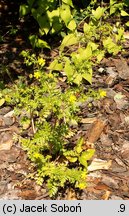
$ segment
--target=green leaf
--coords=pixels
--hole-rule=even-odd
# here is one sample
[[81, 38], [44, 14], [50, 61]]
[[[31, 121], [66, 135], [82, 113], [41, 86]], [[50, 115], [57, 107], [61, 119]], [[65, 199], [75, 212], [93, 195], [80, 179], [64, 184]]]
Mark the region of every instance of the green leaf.
[[72, 0], [62, 0], [62, 2], [72, 7], [73, 7], [73, 4]]
[[22, 5], [20, 5], [20, 7], [19, 11], [20, 17], [27, 15], [30, 11], [30, 9], [28, 5], [24, 4]]
[[56, 59], [53, 61], [52, 62], [48, 68], [48, 69], [53, 70], [61, 71], [63, 68], [63, 67], [62, 63], [58, 63], [58, 60]]
[[51, 32], [52, 34], [60, 31], [62, 27], [62, 23], [60, 21], [59, 12], [59, 8], [58, 8], [55, 10], [51, 11], [47, 11], [47, 15], [49, 19], [50, 26], [52, 26]]
[[71, 11], [69, 6], [67, 5], [62, 5], [62, 7], [60, 7], [60, 16], [63, 21], [64, 21], [65, 25], [67, 25], [71, 18]]
[[89, 24], [85, 23], [84, 22], [83, 30], [85, 35], [89, 34], [89, 33], [91, 30], [91, 26]]
[[60, 51], [63, 51], [64, 47], [76, 44], [78, 41], [77, 36], [76, 38], [75, 34], [69, 34], [65, 36], [60, 46]]
[[92, 50], [90, 46], [88, 46], [84, 49], [82, 48], [78, 49], [79, 55], [78, 54], [78, 59], [83, 60], [87, 60], [91, 59], [92, 55]]
[[82, 74], [77, 74], [74, 80], [72, 81], [79, 86], [81, 84], [82, 78]]
[[46, 14], [42, 16], [41, 15], [37, 17], [37, 20], [39, 25], [41, 29], [41, 30], [45, 32], [45, 34], [49, 34], [48, 33], [51, 27], [49, 19], [47, 14]]
[[100, 62], [104, 57], [104, 51], [100, 51], [100, 52], [97, 56], [97, 61]]
[[113, 42], [112, 38], [110, 37], [109, 37], [104, 40], [103, 41], [104, 48], [106, 48], [109, 53], [117, 54], [120, 50], [120, 46], [119, 46]]
[[30, 42], [33, 47], [42, 48], [46, 48], [50, 49], [50, 47], [47, 43], [46, 41], [39, 39], [36, 35], [33, 35], [29, 36], [29, 38]]
[[98, 50], [97, 49], [99, 45], [95, 43], [91, 42], [89, 42], [88, 45], [88, 47], [90, 47], [92, 51]]
[[48, 9], [47, 14], [47, 15], [49, 19], [51, 22], [54, 21], [55, 18], [58, 18], [59, 20], [59, 8], [55, 9], [57, 10], [49, 11]]
[[82, 146], [84, 142], [84, 138], [82, 136], [77, 142], [75, 149], [75, 150], [79, 155], [81, 153], [83, 149], [82, 150]]
[[129, 27], [129, 21], [127, 22], [126, 23], [125, 25]]
[[117, 0], [110, 0], [110, 6], [114, 5], [115, 4]]
[[87, 161], [91, 159], [93, 156], [95, 152], [95, 150], [93, 149], [88, 149], [87, 151], [83, 152], [82, 153], [80, 157], [79, 156], [79, 161], [83, 166], [87, 167]]
[[46, 48], [51, 49], [47, 42], [43, 40], [39, 39], [38, 38], [36, 45], [37, 48]]
[[97, 19], [98, 20], [103, 16], [104, 12], [104, 8], [103, 8], [99, 6], [96, 10], [92, 10], [92, 13], [96, 20]]
[[72, 19], [67, 26], [67, 28], [71, 30], [72, 32], [75, 28], [76, 30], [76, 23], [74, 19]]
[[71, 157], [73, 156], [69, 157], [71, 156], [66, 156], [67, 160], [68, 160], [73, 163], [77, 161], [77, 157]]
[[0, 107], [5, 103], [5, 99], [3, 98], [1, 99], [0, 100]]
[[32, 6], [35, 0], [27, 0], [27, 1], [29, 5], [29, 7], [33, 7]]
[[129, 16], [129, 15], [126, 11], [122, 10], [121, 11], [121, 16]]
[[88, 70], [88, 71], [81, 76], [91, 84], [92, 82], [92, 68], [91, 68], [89, 69]]
[[75, 72], [73, 66], [71, 65], [69, 60], [67, 60], [65, 64], [64, 70], [66, 75], [67, 75], [69, 81], [72, 81], [73, 80], [73, 76]]

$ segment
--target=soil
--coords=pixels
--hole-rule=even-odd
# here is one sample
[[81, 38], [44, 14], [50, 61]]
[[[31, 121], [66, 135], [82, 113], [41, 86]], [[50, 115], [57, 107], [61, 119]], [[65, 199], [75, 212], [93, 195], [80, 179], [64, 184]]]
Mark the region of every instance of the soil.
[[[126, 55], [122, 55], [120, 54], [113, 58], [109, 57], [104, 59], [101, 64], [94, 68], [93, 83], [91, 88], [96, 89], [101, 88], [108, 93], [104, 99], [97, 101], [91, 101], [91, 105], [90, 109], [86, 104], [82, 106], [80, 114], [82, 117], [78, 130], [77, 137], [81, 132], [86, 140], [86, 148], [93, 142], [96, 150], [95, 156], [90, 163], [87, 179], [87, 189], [80, 191], [70, 188], [66, 188], [64, 192], [61, 190], [55, 198], [56, 200], [65, 199], [70, 200], [74, 199], [87, 200], [129, 200], [129, 40], [127, 39], [125, 43]], [[23, 151], [19, 143], [14, 140], [15, 135], [20, 133], [19, 130], [19, 122], [15, 115], [12, 107], [4, 106], [0, 108], [0, 200], [13, 199], [27, 199], [31, 200], [40, 199], [51, 199], [48, 194], [46, 185], [38, 186], [34, 180], [27, 178], [27, 175], [35, 172], [35, 168], [28, 159], [25, 151]], [[31, 46], [29, 45], [27, 29], [30, 24], [30, 20], [26, 21], [18, 18], [17, 8], [20, 6], [16, 1], [11, 2], [9, 1], [5, 0], [0, 2], [0, 12], [2, 24], [1, 33], [3, 39], [1, 42], [1, 48], [0, 52], [1, 56], [0, 83], [4, 83], [9, 84], [20, 75], [26, 74], [22, 59], [18, 54], [24, 49], [31, 49]], [[12, 26], [18, 30], [16, 34], [10, 35], [10, 30]], [[31, 32], [36, 31], [37, 27], [35, 23], [31, 28]], [[56, 50], [49, 54], [52, 56], [56, 55]]]

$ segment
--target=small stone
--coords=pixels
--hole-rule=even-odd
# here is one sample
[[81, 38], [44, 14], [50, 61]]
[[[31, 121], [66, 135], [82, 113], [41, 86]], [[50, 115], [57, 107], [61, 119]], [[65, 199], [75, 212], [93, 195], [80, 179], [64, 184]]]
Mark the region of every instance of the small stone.
[[4, 117], [4, 120], [5, 126], [10, 126], [14, 124], [14, 118], [8, 117]]
[[5, 150], [10, 150], [13, 144], [13, 140], [11, 139], [9, 140], [8, 140], [5, 142], [4, 143], [0, 143], [0, 151]]
[[3, 133], [0, 134], [0, 151], [6, 150], [10, 150], [13, 144], [13, 138], [12, 134], [3, 132]]
[[100, 67], [98, 70], [99, 73], [103, 73], [104, 72], [104, 68]]
[[0, 109], [0, 115], [4, 115], [10, 111], [11, 109], [11, 107], [4, 107]]

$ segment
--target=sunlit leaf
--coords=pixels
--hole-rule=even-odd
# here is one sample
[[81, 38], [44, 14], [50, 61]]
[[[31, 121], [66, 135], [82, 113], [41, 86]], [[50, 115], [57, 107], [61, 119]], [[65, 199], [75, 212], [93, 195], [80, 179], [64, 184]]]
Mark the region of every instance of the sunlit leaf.
[[79, 86], [81, 84], [82, 78], [82, 74], [77, 74], [75, 79], [72, 81]]
[[82, 136], [77, 142], [75, 149], [75, 150], [79, 155], [82, 151], [82, 146], [84, 142], [84, 138]]
[[71, 81], [72, 78], [73, 80], [74, 70], [74, 69], [72, 65], [71, 65], [69, 60], [67, 60], [65, 64], [64, 70], [66, 75], [67, 75], [69, 81]]
[[95, 152], [95, 150], [93, 149], [89, 149], [86, 151], [82, 152], [81, 156], [79, 157], [79, 161], [83, 166], [87, 167], [87, 161], [91, 159], [93, 156]]
[[1, 106], [5, 103], [5, 99], [3, 98], [1, 98], [0, 101], [0, 106]]
[[92, 68], [90, 68], [87, 72], [82, 75], [82, 77], [86, 80], [91, 84], [92, 82]]
[[77, 161], [77, 157], [73, 157], [67, 156], [66, 157], [69, 161], [73, 163]]
[[126, 23], [125, 25], [129, 27], [129, 21], [127, 22]]
[[94, 17], [98, 20], [103, 16], [104, 12], [104, 8], [103, 8], [99, 6], [96, 10], [92, 10], [92, 13]]
[[78, 41], [77, 36], [76, 38], [75, 34], [69, 34], [65, 36], [61, 44], [60, 49], [62, 52], [65, 46], [66, 47], [67, 46], [68, 48], [68, 46], [76, 44]]
[[129, 15], [126, 11], [122, 10], [121, 11], [121, 16], [129, 16]]
[[64, 21], [65, 25], [67, 25], [71, 18], [71, 11], [69, 6], [67, 5], [62, 5], [62, 7], [60, 7], [60, 16], [63, 21]]
[[71, 30], [72, 32], [76, 27], [76, 23], [74, 19], [72, 19], [67, 26], [67, 28]]
[[60, 64], [56, 58], [54, 61], [53, 60], [48, 69], [53, 70], [61, 71], [63, 68], [63, 66], [61, 62]]
[[73, 7], [73, 3], [72, 0], [62, 0], [63, 3], [64, 1], [64, 3], [69, 5], [69, 6]]

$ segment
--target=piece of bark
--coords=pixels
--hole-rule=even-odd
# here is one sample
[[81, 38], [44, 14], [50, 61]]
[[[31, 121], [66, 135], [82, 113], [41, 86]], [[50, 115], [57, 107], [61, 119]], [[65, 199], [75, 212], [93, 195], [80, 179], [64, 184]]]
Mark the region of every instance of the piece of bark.
[[87, 137], [87, 142], [91, 143], [95, 143], [99, 138], [101, 134], [104, 129], [105, 125], [106, 127], [106, 122], [99, 119], [97, 119], [92, 125], [88, 132]]
[[121, 78], [125, 80], [129, 78], [129, 67], [125, 59], [121, 57], [121, 59], [114, 59], [114, 61], [115, 65], [120, 77]]
[[91, 163], [88, 167], [88, 171], [91, 172], [97, 170], [108, 170], [111, 166], [112, 165], [112, 161], [110, 159], [109, 161], [98, 159], [94, 158], [96, 159], [93, 159]]
[[90, 124], [96, 121], [97, 120], [96, 117], [92, 117], [94, 118], [85, 118], [81, 119], [81, 123], [84, 124]]

